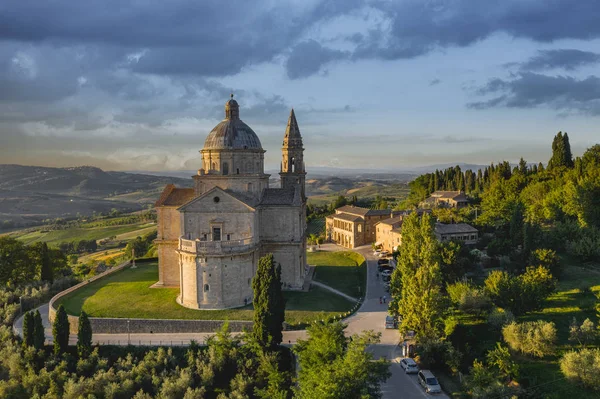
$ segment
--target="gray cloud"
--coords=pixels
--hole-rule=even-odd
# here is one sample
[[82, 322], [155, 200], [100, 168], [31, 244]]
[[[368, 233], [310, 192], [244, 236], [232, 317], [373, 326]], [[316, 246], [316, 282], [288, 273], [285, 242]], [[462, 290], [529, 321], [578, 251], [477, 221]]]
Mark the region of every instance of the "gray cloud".
[[493, 79], [478, 90], [478, 94], [483, 95], [493, 94], [497, 96], [491, 99], [467, 104], [472, 109], [484, 109], [496, 107], [523, 108], [532, 108], [543, 106], [562, 111], [577, 112], [593, 115], [600, 115], [600, 77], [590, 76], [584, 79], [578, 79], [568, 76], [551, 76], [529, 72], [519, 74], [510, 79]]
[[437, 78], [435, 79], [434, 79], [429, 82], [429, 86], [439, 85], [437, 84], [441, 83], [441, 80]]
[[319, 72], [322, 66], [332, 61], [349, 58], [349, 53], [326, 48], [314, 40], [310, 40], [297, 44], [292, 50], [290, 55], [287, 60], [286, 67], [288, 76], [292, 79], [304, 78]]
[[598, 53], [591, 52], [574, 49], [559, 49], [555, 50], [544, 50], [538, 51], [538, 54], [530, 58], [528, 61], [518, 64], [522, 71], [537, 71], [558, 68], [568, 70], [574, 70], [583, 66], [600, 63], [600, 54]]

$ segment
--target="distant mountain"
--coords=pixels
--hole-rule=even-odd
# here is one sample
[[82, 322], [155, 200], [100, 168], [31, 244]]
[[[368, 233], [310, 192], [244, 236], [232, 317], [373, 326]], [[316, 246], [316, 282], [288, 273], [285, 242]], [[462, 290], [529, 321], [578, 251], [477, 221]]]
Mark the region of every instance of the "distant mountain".
[[184, 187], [191, 186], [192, 181], [189, 177], [185, 179], [175, 177], [155, 176], [122, 172], [107, 172], [95, 167], [52, 168], [46, 167], [11, 165], [0, 165], [0, 229], [6, 220], [9, 224], [26, 225], [35, 224], [44, 219], [60, 217], [73, 217], [79, 214], [85, 215], [94, 212], [104, 212], [114, 208], [121, 210], [138, 210], [155, 201], [166, 184], [171, 183]]

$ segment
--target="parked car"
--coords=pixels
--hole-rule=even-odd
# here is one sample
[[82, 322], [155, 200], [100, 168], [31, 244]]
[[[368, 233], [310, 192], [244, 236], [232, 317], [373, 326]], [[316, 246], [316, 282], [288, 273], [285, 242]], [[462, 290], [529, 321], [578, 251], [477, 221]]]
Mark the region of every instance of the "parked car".
[[419, 372], [419, 368], [416, 362], [411, 358], [403, 358], [400, 362], [401, 367], [403, 368], [406, 374], [417, 373]]
[[385, 257], [389, 256], [389, 251], [385, 250], [383, 251], [381, 251], [379, 255], [379, 257]]
[[374, 256], [380, 256], [381, 251], [379, 250], [375, 250], [373, 253]]
[[382, 281], [385, 283], [390, 281], [391, 279], [391, 274], [389, 275], [382, 275]]
[[392, 266], [387, 265], [383, 265], [379, 267], [379, 272], [382, 272], [386, 270], [392, 271], [394, 270]]
[[441, 393], [442, 391], [438, 381], [432, 373], [428, 370], [422, 370], [418, 372], [418, 380], [420, 385], [424, 388], [427, 393]]
[[385, 328], [388, 329], [393, 329], [397, 328], [397, 320], [392, 316], [386, 316], [385, 324]]
[[384, 269], [386, 270], [382, 270], [381, 275], [384, 276], [391, 276], [391, 275], [393, 271], [389, 269]]
[[390, 259], [388, 258], [381, 258], [377, 260], [378, 265], [389, 264]]

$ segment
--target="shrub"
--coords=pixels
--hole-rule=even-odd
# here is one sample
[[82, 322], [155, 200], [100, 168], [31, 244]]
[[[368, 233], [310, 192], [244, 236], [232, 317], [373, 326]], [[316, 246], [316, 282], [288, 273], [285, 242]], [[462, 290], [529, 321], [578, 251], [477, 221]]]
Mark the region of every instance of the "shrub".
[[502, 330], [503, 338], [512, 350], [537, 357], [543, 357], [554, 352], [555, 345], [557, 338], [557, 332], [554, 323], [540, 320], [536, 321], [520, 323], [513, 322], [505, 326]]
[[508, 310], [506, 310], [499, 308], [494, 308], [490, 313], [487, 320], [491, 327], [497, 330], [501, 329], [506, 325], [512, 323], [515, 319], [513, 313]]
[[579, 351], [570, 351], [564, 354], [560, 362], [560, 367], [563, 374], [567, 379], [580, 382], [588, 387], [596, 390], [600, 390], [600, 349], [596, 348], [597, 349], [583, 349]]
[[491, 305], [490, 298], [480, 289], [465, 281], [462, 281], [447, 285], [447, 291], [451, 300], [458, 308], [460, 310], [466, 313], [473, 314], [479, 314], [490, 309]]
[[562, 271], [562, 267], [560, 263], [560, 259], [557, 254], [556, 251], [548, 249], [537, 249], [531, 253], [529, 260], [529, 265], [536, 266], [542, 266], [548, 269], [552, 275], [557, 279], [561, 277]]

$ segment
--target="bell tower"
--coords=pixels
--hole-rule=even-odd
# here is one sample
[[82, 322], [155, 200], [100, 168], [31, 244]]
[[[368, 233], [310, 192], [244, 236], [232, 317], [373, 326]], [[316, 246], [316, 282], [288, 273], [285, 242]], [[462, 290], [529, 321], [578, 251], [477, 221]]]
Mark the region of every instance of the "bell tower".
[[283, 142], [282, 153], [282, 159], [280, 175], [282, 188], [295, 187], [299, 186], [302, 199], [304, 201], [306, 200], [305, 191], [305, 178], [306, 174], [303, 156], [304, 149], [301, 135], [293, 108], [289, 117]]

